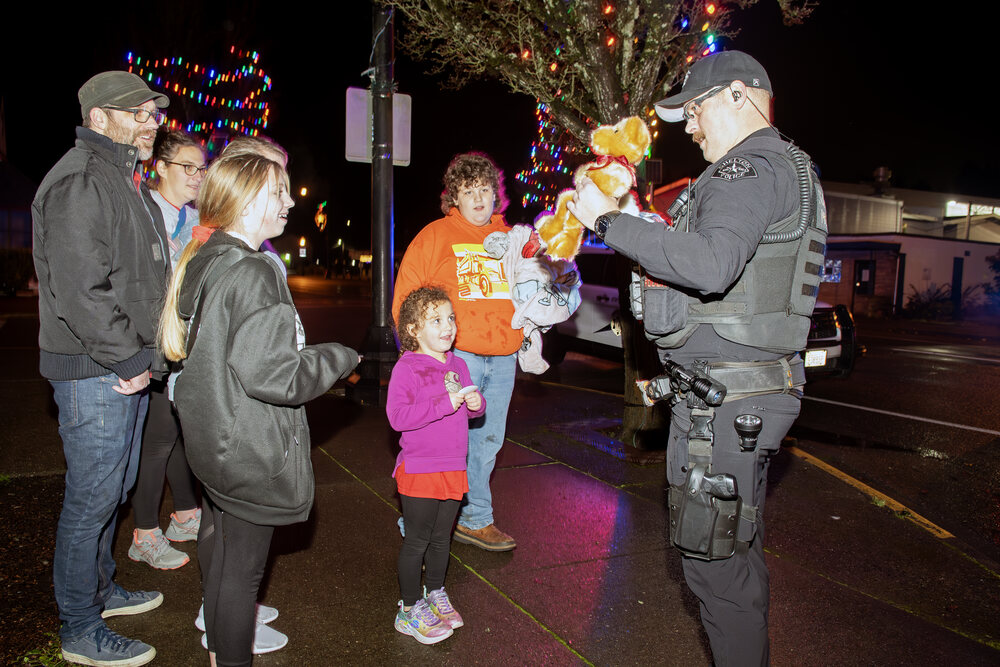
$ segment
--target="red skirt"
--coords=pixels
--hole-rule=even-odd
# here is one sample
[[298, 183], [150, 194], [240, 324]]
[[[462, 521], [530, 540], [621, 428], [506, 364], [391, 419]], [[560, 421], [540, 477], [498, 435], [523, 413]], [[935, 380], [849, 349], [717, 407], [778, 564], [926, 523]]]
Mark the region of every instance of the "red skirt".
[[410, 497], [461, 500], [468, 489], [467, 475], [466, 470], [424, 473], [406, 473], [405, 468], [405, 462], [401, 462], [394, 474], [396, 480], [399, 493]]

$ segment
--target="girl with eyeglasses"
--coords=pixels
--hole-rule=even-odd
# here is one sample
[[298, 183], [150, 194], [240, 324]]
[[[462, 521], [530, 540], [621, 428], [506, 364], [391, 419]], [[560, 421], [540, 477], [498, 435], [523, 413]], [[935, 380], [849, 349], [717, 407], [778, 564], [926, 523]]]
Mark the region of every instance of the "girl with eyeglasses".
[[[196, 541], [202, 515], [191, 471], [187, 463], [178, 418], [168, 397], [167, 378], [154, 378], [150, 382], [149, 412], [144, 430], [139, 472], [132, 503], [135, 513], [135, 527], [128, 554], [133, 561], [144, 562], [157, 569], [172, 570], [185, 565], [190, 559], [186, 553], [171, 546], [170, 542]], [[157, 178], [151, 185], [151, 196], [162, 212], [172, 263], [174, 268], [198, 221], [198, 211], [190, 205], [196, 198], [206, 170], [205, 154], [199, 141], [185, 132], [160, 128], [154, 145], [153, 164]], [[170, 486], [174, 507], [166, 532], [160, 530], [159, 515], [165, 477]]]

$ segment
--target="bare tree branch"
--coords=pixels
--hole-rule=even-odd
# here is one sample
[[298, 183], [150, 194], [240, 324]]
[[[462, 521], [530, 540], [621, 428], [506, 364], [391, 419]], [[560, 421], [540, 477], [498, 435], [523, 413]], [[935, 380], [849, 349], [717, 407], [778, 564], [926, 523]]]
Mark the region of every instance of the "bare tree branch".
[[[729, 34], [730, 14], [708, 0], [383, 0], [402, 16], [401, 44], [412, 56], [430, 63], [432, 73], [445, 75], [448, 87], [459, 87], [474, 77], [496, 78], [514, 91], [535, 97], [550, 107], [557, 122], [583, 142], [590, 126], [616, 122], [626, 115], [641, 115], [676, 83], [692, 58], [700, 56], [708, 33], [718, 38]], [[817, 0], [777, 0], [787, 23], [801, 22], [816, 6]], [[759, 0], [736, 0], [738, 6], [750, 6]], [[702, 30], [710, 22], [711, 30]]]

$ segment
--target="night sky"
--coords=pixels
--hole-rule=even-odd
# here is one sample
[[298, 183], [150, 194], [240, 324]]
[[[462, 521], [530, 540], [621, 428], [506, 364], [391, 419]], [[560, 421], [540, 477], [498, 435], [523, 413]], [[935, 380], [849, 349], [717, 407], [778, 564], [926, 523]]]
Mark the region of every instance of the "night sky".
[[[36, 183], [72, 144], [74, 128], [80, 121], [76, 90], [94, 72], [123, 68], [129, 50], [150, 59], [179, 56], [216, 67], [231, 45], [260, 52], [260, 66], [273, 78], [271, 136], [288, 149], [294, 191], [305, 184], [313, 193], [294, 209], [288, 233], [309, 233], [315, 204], [326, 198], [331, 225], [350, 218], [354, 245], [366, 248], [370, 200], [370, 166], [344, 161], [344, 99], [347, 86], [365, 87], [371, 40], [371, 11], [365, 0], [354, 0], [318, 8], [299, 3], [116, 3], [86, 16], [87, 4], [58, 15], [47, 5], [21, 24], [27, 42], [9, 38], [22, 29], [9, 20], [0, 58], [0, 93], [5, 103], [8, 161]], [[876, 166], [890, 167], [895, 186], [1000, 198], [1000, 171], [993, 157], [1000, 147], [991, 105], [993, 80], [983, 73], [996, 68], [984, 39], [976, 42], [974, 4], [964, 3], [960, 17], [916, 9], [916, 3], [898, 1], [824, 0], [804, 26], [783, 27], [775, 0], [763, 0], [736, 19], [742, 33], [725, 45], [750, 52], [764, 64], [775, 87], [776, 126], [813, 156], [827, 180], [867, 182]], [[398, 48], [395, 75], [399, 91], [413, 95], [412, 163], [394, 170], [397, 254], [418, 229], [439, 215], [440, 178], [451, 156], [470, 149], [492, 154], [507, 174], [508, 191], [515, 196], [512, 175], [529, 164], [529, 143], [535, 136], [534, 99], [508, 93], [496, 82], [475, 82], [461, 91], [446, 91]], [[662, 127], [653, 155], [664, 160], [665, 180], [698, 175], [705, 162], [679, 125]], [[514, 196], [507, 214], [510, 222], [529, 222]]]

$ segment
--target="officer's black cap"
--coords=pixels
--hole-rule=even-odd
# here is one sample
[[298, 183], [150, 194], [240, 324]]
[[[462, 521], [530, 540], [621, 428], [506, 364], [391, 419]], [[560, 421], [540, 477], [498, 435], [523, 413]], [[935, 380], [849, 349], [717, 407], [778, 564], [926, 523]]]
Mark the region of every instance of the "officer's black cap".
[[706, 56], [696, 61], [687, 72], [680, 92], [657, 102], [655, 108], [658, 115], [667, 122], [676, 122], [684, 119], [683, 112], [685, 105], [690, 101], [716, 87], [729, 85], [736, 80], [742, 81], [748, 88], [758, 88], [773, 94], [771, 83], [762, 65], [752, 57], [742, 51], [725, 51]]

